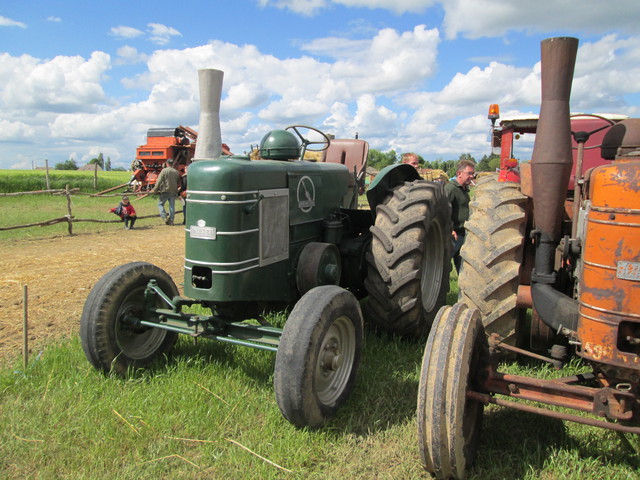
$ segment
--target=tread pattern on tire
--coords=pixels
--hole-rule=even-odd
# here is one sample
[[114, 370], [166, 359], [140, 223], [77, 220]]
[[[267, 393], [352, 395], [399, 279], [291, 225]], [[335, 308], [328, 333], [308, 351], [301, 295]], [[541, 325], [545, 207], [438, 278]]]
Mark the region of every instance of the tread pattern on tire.
[[[344, 404], [353, 390], [360, 361], [363, 341], [363, 318], [358, 301], [351, 293], [338, 286], [327, 285], [316, 287], [305, 294], [296, 304], [285, 325], [276, 356], [274, 375], [274, 389], [277, 403], [284, 417], [297, 427], [318, 427], [334, 416], [340, 406]], [[327, 405], [318, 398], [314, 378], [322, 340], [335, 319], [334, 317], [345, 316], [351, 320], [354, 330], [355, 352], [348, 379], [334, 404]]]
[[476, 308], [481, 312], [485, 329], [489, 334], [497, 333], [504, 338], [507, 343], [515, 345], [517, 336], [516, 328], [519, 312], [516, 302], [520, 276], [527, 219], [526, 208], [528, 198], [519, 191], [519, 184], [508, 182], [497, 182], [497, 175], [481, 176], [475, 191], [475, 196], [470, 205], [471, 214], [469, 220], [465, 223], [466, 239], [461, 251], [462, 266], [458, 281], [460, 297], [470, 308]]
[[[444, 305], [449, 287], [451, 218], [449, 205], [442, 184], [418, 180], [396, 186], [391, 193], [376, 209], [376, 224], [371, 227], [372, 239], [370, 251], [366, 255], [368, 270], [365, 286], [370, 297], [365, 306], [365, 315], [367, 319], [383, 329], [405, 336], [420, 338], [426, 336], [440, 306]], [[423, 256], [430, 253], [424, 249], [440, 249], [434, 255], [442, 264], [441, 272], [430, 287], [437, 289], [435, 305], [427, 311], [422, 307], [422, 288]], [[441, 237], [435, 246], [426, 242], [429, 228], [437, 229]]]

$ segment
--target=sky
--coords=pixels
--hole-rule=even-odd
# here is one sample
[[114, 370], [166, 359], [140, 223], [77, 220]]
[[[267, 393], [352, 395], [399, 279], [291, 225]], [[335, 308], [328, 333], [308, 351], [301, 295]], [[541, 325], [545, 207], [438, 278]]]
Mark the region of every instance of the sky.
[[[488, 107], [492, 102], [500, 104], [502, 118], [539, 113], [540, 97], [540, 41], [548, 37], [571, 36], [580, 40], [571, 100], [572, 112], [640, 115], [640, 0], [539, 0], [535, 2], [484, 0], [193, 0], [185, 3], [162, 0], [1, 0], [0, 5], [0, 169], [28, 169], [73, 159], [80, 166], [102, 153], [114, 166], [129, 167], [149, 128], [187, 126], [198, 130], [199, 115], [198, 68], [215, 68], [225, 72], [220, 113], [222, 138], [237, 155], [247, 152], [270, 130], [306, 123], [341, 138], [361, 138], [380, 151], [417, 152], [427, 160], [456, 159], [463, 153], [471, 153], [477, 160], [490, 153]], [[524, 156], [532, 145], [525, 142], [522, 146]]]

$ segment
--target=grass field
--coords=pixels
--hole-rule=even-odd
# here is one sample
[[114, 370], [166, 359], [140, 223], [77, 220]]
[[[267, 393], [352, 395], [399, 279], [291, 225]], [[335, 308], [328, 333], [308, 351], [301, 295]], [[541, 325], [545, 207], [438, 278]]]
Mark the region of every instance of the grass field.
[[[65, 216], [68, 212], [66, 195], [38, 194], [33, 195], [1, 197], [3, 215], [0, 215], [0, 227], [5, 227], [38, 223]], [[107, 211], [118, 204], [120, 198], [113, 196], [101, 198], [84, 195], [71, 195], [71, 207], [73, 216], [77, 219], [110, 220], [115, 223], [74, 222], [73, 233], [95, 233], [123, 228], [117, 216]], [[98, 189], [93, 188], [94, 172], [64, 171], [51, 171], [50, 176], [50, 189], [64, 189], [67, 184], [71, 190], [78, 187], [83, 194], [92, 194], [127, 182], [130, 177], [130, 172], [98, 172]], [[45, 188], [45, 172], [33, 170], [24, 171], [18, 170], [0, 170], [0, 193], [37, 191]], [[68, 235], [68, 223], [64, 222], [49, 226], [38, 226], [12, 230], [0, 231], [0, 240], [15, 240]], [[153, 219], [139, 220], [147, 224], [160, 224], [155, 197], [151, 196], [138, 200], [133, 196], [129, 196], [139, 217], [154, 215]], [[175, 210], [182, 210], [178, 201]]]
[[[85, 193], [93, 193], [125, 183], [130, 179], [131, 173], [118, 171], [98, 172], [97, 188], [94, 188], [94, 172], [90, 171], [56, 170], [49, 170], [49, 189], [64, 189], [67, 184], [72, 188], [78, 188]], [[42, 190], [46, 189], [46, 172], [42, 170], [0, 170], [0, 193], [24, 192]]]
[[[328, 426], [315, 430], [293, 428], [280, 414], [273, 393], [274, 354], [205, 340], [197, 343], [182, 335], [171, 357], [149, 370], [137, 372], [125, 379], [99, 374], [88, 364], [76, 335], [51, 345], [33, 355], [26, 371], [17, 357], [0, 366], [0, 479], [257, 479], [420, 479], [429, 477], [420, 467], [415, 422], [416, 397], [424, 342], [407, 341], [367, 331], [361, 366], [353, 395]], [[476, 465], [469, 475], [469, 479], [570, 479], [640, 479], [638, 454], [625, 449], [616, 433], [491, 406], [485, 413], [483, 437]], [[25, 197], [10, 208], [25, 208], [23, 220], [31, 221], [39, 215], [51, 217], [66, 213], [66, 199], [43, 195], [35, 204]], [[576, 360], [562, 373], [523, 361], [503, 365], [508, 373], [539, 376], [570, 375], [582, 367]], [[74, 207], [83, 215], [103, 216], [115, 200], [74, 197]], [[67, 226], [25, 229], [33, 236], [51, 236], [57, 227], [65, 235]], [[458, 296], [454, 274], [447, 302], [453, 304]], [[155, 204], [150, 198], [135, 206], [155, 213]], [[88, 229], [117, 228], [122, 224], [86, 224]], [[2, 198], [3, 209], [9, 197]], [[282, 314], [275, 321], [282, 324]]]

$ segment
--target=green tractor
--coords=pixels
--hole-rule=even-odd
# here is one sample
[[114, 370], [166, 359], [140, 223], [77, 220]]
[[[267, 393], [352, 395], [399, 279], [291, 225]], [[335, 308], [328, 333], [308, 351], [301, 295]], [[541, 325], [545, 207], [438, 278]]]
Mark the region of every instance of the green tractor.
[[[295, 126], [267, 133], [260, 144], [260, 160], [251, 160], [249, 156], [227, 156], [197, 160], [189, 167], [183, 297], [168, 274], [152, 264], [137, 261], [114, 268], [99, 280], [89, 294], [82, 313], [80, 334], [86, 357], [97, 370], [125, 375], [130, 368], [144, 367], [168, 352], [180, 333], [276, 352], [274, 379], [276, 401], [284, 416], [295, 425], [317, 427], [333, 416], [352, 391], [363, 344], [363, 318], [359, 300], [369, 296], [363, 303], [368, 322], [404, 336], [424, 337], [448, 292], [450, 265], [450, 208], [441, 183], [423, 181], [411, 165], [394, 165], [379, 172], [366, 194], [371, 209], [357, 210], [358, 196], [363, 186], [368, 146], [363, 140], [330, 140], [325, 134], [309, 127]], [[274, 327], [265, 321], [265, 313], [292, 308], [283, 328]], [[322, 161], [303, 161], [305, 150], [322, 151]], [[196, 304], [210, 315], [187, 313]], [[310, 133], [320, 140], [309, 141]]]

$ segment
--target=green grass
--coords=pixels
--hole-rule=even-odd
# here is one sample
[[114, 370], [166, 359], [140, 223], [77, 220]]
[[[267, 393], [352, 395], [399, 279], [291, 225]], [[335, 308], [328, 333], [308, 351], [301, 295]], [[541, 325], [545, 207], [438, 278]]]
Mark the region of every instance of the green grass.
[[[67, 184], [72, 188], [77, 188], [86, 193], [95, 193], [128, 182], [131, 176], [130, 172], [111, 171], [107, 172], [98, 172], [98, 188], [94, 189], [94, 171], [49, 170], [50, 189], [64, 189]], [[0, 193], [24, 192], [42, 190], [46, 189], [46, 172], [42, 170], [0, 170]]]
[[[31, 195], [16, 197], [5, 197], [1, 200], [4, 213], [0, 217], [0, 227], [4, 227], [37, 223], [65, 216], [67, 212], [67, 200], [65, 196], [53, 195]], [[117, 216], [107, 211], [111, 208], [116, 207], [120, 200], [116, 197], [105, 197], [105, 198], [71, 195], [72, 211], [75, 218], [81, 219], [114, 220], [118, 222], [108, 224], [87, 222], [73, 222], [73, 234], [94, 233], [122, 229], [122, 224], [118, 220]], [[0, 231], [0, 241], [7, 240], [29, 239], [67, 235], [68, 231], [67, 221], [54, 225], [41, 227], [37, 226], [12, 230]], [[160, 224], [157, 207], [157, 198], [152, 196], [141, 199], [129, 196], [138, 216], [154, 215], [153, 219], [142, 219], [135, 225], [139, 227], [150, 222]], [[176, 212], [181, 210], [180, 202], [176, 202]]]
[[[24, 372], [19, 364], [0, 370], [0, 407], [4, 424], [0, 432], [0, 478], [128, 479], [255, 478], [333, 479], [354, 478], [411, 479], [428, 478], [419, 465], [415, 429], [415, 409], [422, 345], [368, 332], [356, 389], [347, 404], [327, 426], [318, 430], [296, 429], [282, 417], [275, 402], [272, 385], [275, 354], [207, 341], [194, 345], [183, 336], [168, 361], [124, 379], [101, 375], [86, 362], [77, 337], [46, 349]], [[615, 433], [499, 408], [490, 408], [485, 416], [483, 438], [477, 463], [469, 479], [611, 479], [638, 478], [636, 458], [624, 450]], [[516, 363], [505, 366], [513, 374], [522, 368]], [[289, 470], [283, 471], [266, 460]]]
[[[42, 222], [68, 215], [66, 195], [38, 194], [33, 195], [1, 197], [3, 215], [0, 215], [0, 227], [16, 226]], [[51, 176], [51, 189], [64, 189], [66, 184], [71, 188], [80, 188], [80, 193], [95, 193], [127, 182], [131, 175], [127, 172], [99, 172], [98, 191], [93, 188], [93, 172], [63, 171], [52, 171]], [[73, 216], [78, 219], [108, 220], [113, 221], [119, 219], [107, 210], [116, 206], [119, 201], [119, 197], [90, 197], [86, 195], [71, 195], [71, 208]], [[0, 193], [24, 192], [44, 189], [44, 171], [0, 170]], [[0, 240], [18, 240], [68, 235], [67, 221], [53, 225], [41, 227], [37, 226], [12, 230], [0, 231]], [[138, 217], [153, 215], [153, 219], [137, 221], [139, 226], [149, 221], [160, 224], [155, 197], [151, 196], [141, 199], [130, 196]], [[88, 222], [77, 222], [73, 224], [73, 234], [94, 233], [122, 229], [122, 223], [116, 222], [107, 224]], [[176, 202], [176, 210], [181, 210], [180, 203]]]
[[[150, 370], [138, 372], [125, 379], [98, 374], [87, 362], [77, 337], [50, 346], [34, 357], [24, 372], [19, 358], [0, 367], [0, 479], [194, 479], [217, 478], [244, 479], [413, 479], [428, 478], [419, 461], [415, 421], [416, 397], [424, 342], [406, 342], [396, 338], [367, 332], [362, 361], [355, 390], [347, 403], [327, 426], [318, 430], [296, 429], [281, 416], [272, 389], [275, 354], [208, 341], [195, 344], [182, 335], [171, 357]], [[468, 479], [640, 479], [637, 456], [626, 451], [616, 433], [491, 406], [484, 417], [484, 430], [477, 462]], [[9, 212], [0, 216], [0, 226], [24, 219], [46, 219], [67, 213], [65, 198], [41, 196], [1, 199]], [[118, 200], [73, 197], [74, 214], [79, 217], [112, 218], [106, 211]], [[503, 368], [511, 374], [552, 376], [558, 374], [548, 368], [532, 367], [530, 363], [509, 363]], [[43, 228], [38, 227], [15, 231], [35, 235], [66, 234], [66, 225]], [[155, 201], [147, 199], [134, 203], [139, 214], [155, 214]], [[74, 232], [86, 226], [91, 229], [121, 228], [120, 224], [75, 224]], [[448, 302], [453, 305], [457, 297], [456, 275], [453, 271]], [[572, 374], [581, 365], [576, 361], [562, 375]], [[273, 323], [283, 324], [284, 314]], [[282, 471], [267, 460], [288, 469]]]

